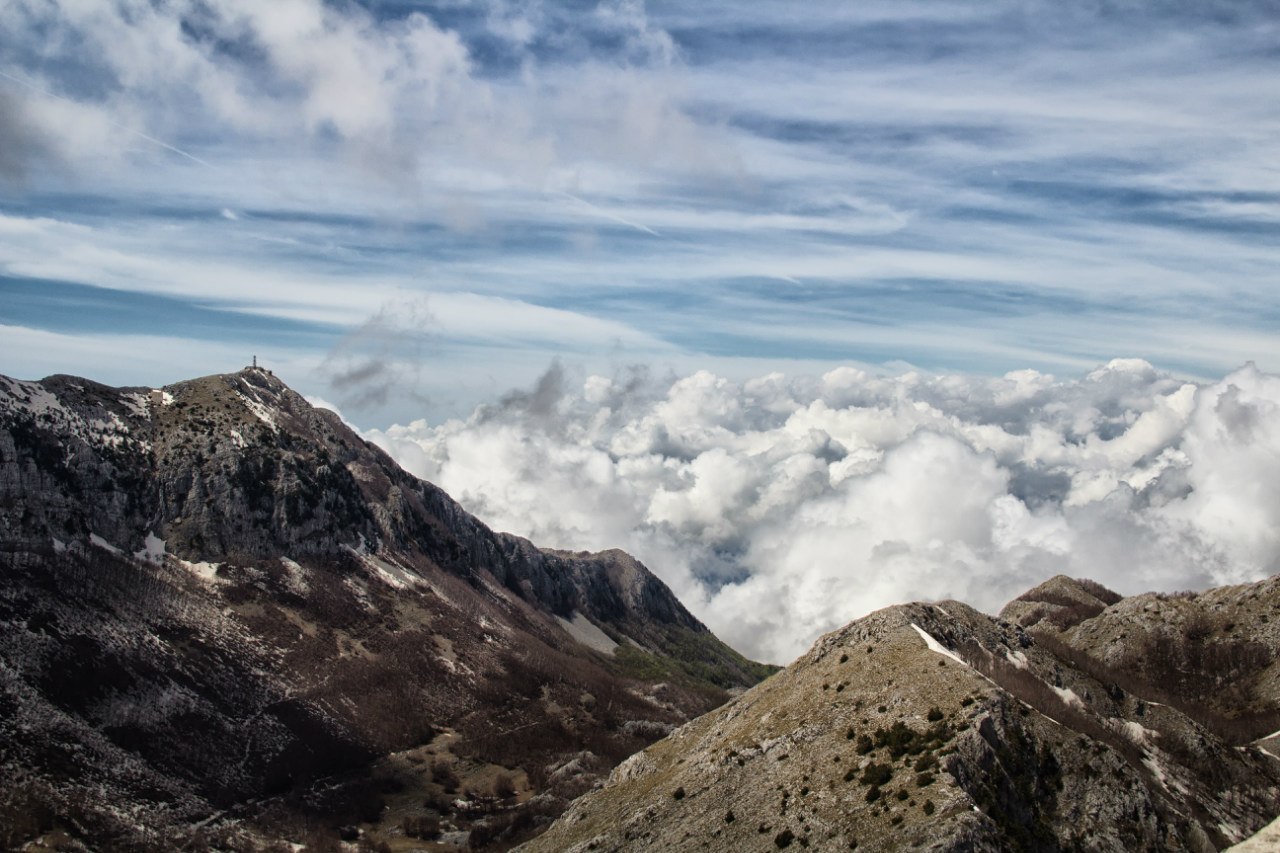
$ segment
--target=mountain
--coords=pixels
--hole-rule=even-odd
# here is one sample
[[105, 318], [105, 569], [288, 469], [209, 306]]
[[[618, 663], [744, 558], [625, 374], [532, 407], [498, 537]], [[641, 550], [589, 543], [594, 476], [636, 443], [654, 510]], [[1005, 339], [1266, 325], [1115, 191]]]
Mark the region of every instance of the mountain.
[[770, 671], [721, 644], [643, 565], [619, 551], [594, 554], [545, 551], [520, 538], [493, 532], [437, 488], [409, 475], [327, 410], [314, 408], [270, 372], [256, 367], [165, 387], [116, 389], [67, 375], [29, 382], [0, 377], [0, 845], [73, 850], [272, 849], [333, 849], [341, 836], [368, 849], [400, 849], [423, 840], [500, 849], [537, 831], [624, 757], [760, 679]]
[[[1120, 596], [1096, 583], [1057, 576], [1022, 596], [995, 619], [955, 601], [897, 606], [876, 612], [820, 639], [808, 654], [771, 678], [620, 764], [604, 788], [584, 795], [545, 833], [519, 849], [528, 851], [765, 850], [1084, 851], [1221, 850], [1261, 830], [1280, 810], [1280, 747], [1266, 737], [1279, 729], [1280, 578], [1196, 594]], [[1241, 849], [1274, 849], [1258, 840]]]
[[[1057, 576], [1006, 605], [1001, 615], [1029, 630], [1038, 642], [1071, 659], [1074, 665], [1111, 680], [1150, 699], [1174, 707], [1227, 738], [1244, 744], [1280, 728], [1280, 575], [1252, 584], [1173, 594], [1151, 593], [1123, 598], [1094, 584]], [[1272, 751], [1280, 753], [1280, 741]]]

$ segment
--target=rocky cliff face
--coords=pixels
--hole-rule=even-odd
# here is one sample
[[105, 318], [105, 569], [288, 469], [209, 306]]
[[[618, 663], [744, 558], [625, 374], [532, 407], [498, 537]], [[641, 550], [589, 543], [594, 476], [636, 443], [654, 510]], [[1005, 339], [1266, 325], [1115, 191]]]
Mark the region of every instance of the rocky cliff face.
[[1124, 598], [1104, 590], [1100, 599], [1092, 595], [1098, 588], [1059, 575], [1008, 604], [1001, 615], [1021, 625], [1042, 644], [1060, 650], [1082, 667], [1097, 671], [1157, 701], [1172, 705], [1205, 725], [1237, 741], [1248, 742], [1280, 729], [1280, 575], [1257, 583], [1217, 588], [1200, 593], [1146, 594]]
[[[993, 619], [957, 602], [905, 605], [880, 611], [822, 638], [808, 654], [770, 679], [624, 762], [603, 789], [584, 796], [546, 833], [522, 848], [531, 851], [736, 850], [753, 849], [988, 851], [1220, 850], [1253, 834], [1280, 812], [1280, 762], [1257, 737], [1259, 727], [1280, 728], [1273, 678], [1279, 647], [1267, 626], [1280, 601], [1277, 580], [1190, 596], [1120, 597], [1096, 584], [1055, 577]], [[1192, 686], [1179, 707], [1161, 700]]]
[[156, 389], [115, 389], [70, 376], [27, 383], [0, 377], [0, 829], [5, 847], [40, 837], [47, 846], [77, 849], [250, 848], [282, 840], [325, 848], [341, 832], [369, 847], [416, 837], [499, 847], [536, 830], [623, 757], [766, 674], [716, 640], [650, 572], [623, 553], [575, 554], [544, 551], [517, 537], [492, 532], [434, 486], [409, 476], [329, 412], [313, 408], [267, 371], [252, 369]]

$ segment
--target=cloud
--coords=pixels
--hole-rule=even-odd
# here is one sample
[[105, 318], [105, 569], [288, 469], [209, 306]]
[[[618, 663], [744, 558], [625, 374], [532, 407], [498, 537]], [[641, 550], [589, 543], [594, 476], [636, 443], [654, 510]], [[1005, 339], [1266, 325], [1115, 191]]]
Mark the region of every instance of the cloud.
[[557, 408], [564, 395], [565, 374], [560, 361], [556, 358], [530, 391], [511, 391], [501, 398], [493, 417], [500, 417], [505, 414], [514, 412], [526, 418], [541, 420], [551, 420], [557, 413]]
[[624, 41], [624, 55], [633, 56], [646, 63], [655, 61], [664, 68], [676, 62], [678, 49], [673, 38], [665, 29], [653, 25], [648, 16], [642, 0], [607, 0], [597, 6], [594, 13], [596, 20], [602, 24], [604, 29], [621, 34]]
[[957, 597], [991, 611], [1056, 571], [1094, 578], [1126, 593], [1240, 582], [1280, 570], [1280, 378], [1248, 365], [1212, 383], [1188, 383], [1136, 359], [1118, 359], [1071, 381], [1028, 370], [997, 378], [912, 372], [883, 377], [844, 367], [816, 377], [773, 374], [738, 383], [708, 372], [659, 379], [640, 369], [573, 381], [558, 363], [528, 392], [514, 393], [468, 417], [431, 426], [423, 421], [366, 433], [414, 472], [442, 486], [492, 525], [556, 548], [627, 548], [658, 573], [713, 630], [749, 655], [783, 663], [802, 651], [816, 636], [876, 608], [907, 600]]
[[0, 180], [10, 184], [17, 184], [25, 181], [31, 169], [58, 157], [45, 132], [34, 124], [22, 99], [4, 90], [0, 90]]
[[[469, 80], [468, 52], [458, 39], [416, 12], [396, 21], [380, 22], [357, 6], [332, 7], [314, 0], [285, 0], [267, 5], [234, 0], [214, 5], [195, 3], [141, 4], [111, 0], [100, 3], [54, 3], [20, 0], [14, 14], [17, 25], [44, 33], [44, 63], [67, 98], [101, 103], [103, 89], [115, 89], [114, 105], [134, 112], [147, 97], [161, 100], [157, 106], [178, 107], [178, 116], [187, 121], [203, 120], [254, 133], [288, 132], [300, 127], [313, 132], [326, 131], [350, 139], [388, 132], [408, 98], [417, 109], [431, 111], [450, 101]], [[66, 59], [78, 52], [77, 61], [60, 66], [47, 62], [52, 57]], [[101, 78], [89, 84], [76, 73], [95, 71]]]
[[[564, 5], [525, 0], [411, 3], [230, 0], [226, 3], [16, 0], [0, 34], [0, 171], [31, 189], [5, 198], [4, 217], [59, 222], [34, 241], [0, 245], [0, 267], [5, 273], [205, 300], [264, 315], [356, 328], [372, 310], [402, 295], [429, 295], [441, 324], [467, 332], [465, 351], [432, 354], [451, 376], [470, 370], [481, 352], [494, 396], [558, 352], [576, 356], [593, 340], [596, 371], [617, 342], [680, 353], [679, 370], [737, 359], [736, 379], [752, 359], [917, 364], [937, 371], [1080, 370], [1114, 355], [1114, 345], [1202, 379], [1252, 358], [1271, 371], [1280, 308], [1272, 275], [1280, 257], [1280, 187], [1273, 169], [1280, 78], [1264, 5], [1106, 4], [1070, 9], [1045, 1], [822, 4], [799, 15], [786, 3], [668, 5], [619, 0]], [[548, 343], [565, 319], [584, 333], [564, 350]]]
[[328, 353], [320, 368], [332, 392], [338, 396], [342, 407], [361, 410], [385, 405], [392, 394], [427, 405], [428, 399], [420, 393], [418, 379], [427, 359], [438, 323], [425, 298], [399, 300], [386, 304], [351, 332], [343, 336]]
[[[121, 151], [130, 135], [219, 169], [240, 150], [258, 153], [285, 145], [291, 158], [314, 158], [384, 179], [380, 193], [391, 198], [429, 194], [440, 175], [463, 173], [542, 188], [561, 164], [634, 158], [697, 149], [700, 130], [663, 88], [635, 73], [646, 67], [668, 72], [676, 65], [674, 43], [635, 0], [604, 3], [563, 30], [584, 43], [602, 38], [619, 48], [606, 64], [590, 54], [577, 58], [590, 66], [562, 76], [542, 69], [528, 44], [567, 22], [559, 15], [553, 22], [535, 8], [499, 2], [488, 3], [483, 27], [465, 36], [420, 10], [386, 11], [370, 4], [293, 0], [264, 4], [243, 0], [209, 4], [189, 0], [160, 4], [107, 0], [96, 4], [18, 0], [9, 22], [13, 39], [0, 39], [0, 73], [6, 66], [22, 76], [4, 74], [32, 102], [55, 102], [63, 112], [79, 116], [79, 140], [71, 141], [76, 123], [69, 118], [49, 126], [88, 168], [90, 152]], [[475, 39], [492, 49], [495, 35], [524, 54], [520, 76], [486, 73], [474, 56]], [[626, 123], [615, 127], [600, 120], [600, 105], [625, 104]], [[218, 148], [208, 163], [188, 151], [203, 146]]]

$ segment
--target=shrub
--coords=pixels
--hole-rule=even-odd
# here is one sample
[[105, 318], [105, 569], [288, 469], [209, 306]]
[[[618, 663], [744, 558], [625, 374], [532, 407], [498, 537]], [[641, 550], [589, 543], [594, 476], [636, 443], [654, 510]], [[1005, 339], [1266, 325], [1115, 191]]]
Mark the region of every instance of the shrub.
[[949, 734], [945, 723], [939, 722], [925, 732], [917, 732], [898, 720], [888, 730], [878, 729], [875, 734], [875, 747], [888, 747], [890, 755], [895, 758], [910, 754], [917, 754], [929, 748], [941, 746]]
[[501, 799], [507, 799], [515, 796], [516, 792], [514, 781], [511, 776], [505, 773], [500, 773], [495, 779], [493, 785], [493, 795]]
[[1108, 606], [1115, 604], [1122, 600], [1122, 596], [1098, 582], [1091, 579], [1081, 578], [1076, 580], [1081, 588], [1101, 601]]
[[889, 765], [876, 762], [871, 762], [864, 770], [860, 780], [862, 784], [869, 784], [873, 786], [879, 786], [888, 782], [892, 777], [892, 769]]
[[433, 840], [440, 836], [441, 826], [439, 819], [432, 816], [410, 816], [402, 819], [401, 824], [401, 829], [405, 836], [412, 838], [426, 840]]
[[432, 781], [442, 786], [446, 793], [452, 793], [456, 791], [460, 782], [459, 778], [450, 765], [446, 762], [440, 760], [433, 762], [431, 769], [431, 775]]

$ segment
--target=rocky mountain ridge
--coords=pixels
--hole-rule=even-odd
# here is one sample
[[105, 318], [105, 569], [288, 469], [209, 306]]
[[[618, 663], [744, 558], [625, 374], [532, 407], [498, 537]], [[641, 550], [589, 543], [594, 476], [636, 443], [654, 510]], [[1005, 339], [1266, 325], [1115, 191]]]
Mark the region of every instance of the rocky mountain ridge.
[[1280, 645], [1269, 624], [1280, 611], [1280, 578], [1193, 595], [1121, 597], [1095, 583], [1056, 577], [1021, 597], [995, 619], [954, 601], [888, 607], [827, 635], [787, 669], [622, 763], [604, 788], [581, 797], [547, 832], [520, 849], [531, 851], [770, 850], [774, 849], [980, 851], [1222, 850], [1259, 831], [1280, 812], [1280, 753], [1264, 736], [1280, 728], [1280, 692], [1274, 688]]
[[407, 474], [329, 411], [314, 408], [267, 370], [254, 368], [158, 388], [117, 389], [66, 375], [29, 383], [0, 377], [0, 807], [5, 846], [41, 839], [48, 849], [253, 849], [283, 841], [328, 850], [342, 833], [364, 847], [456, 844], [499, 848], [538, 829], [621, 758], [768, 673], [721, 644], [649, 571], [624, 553], [574, 554], [541, 550], [521, 538], [491, 531], [437, 488]]

